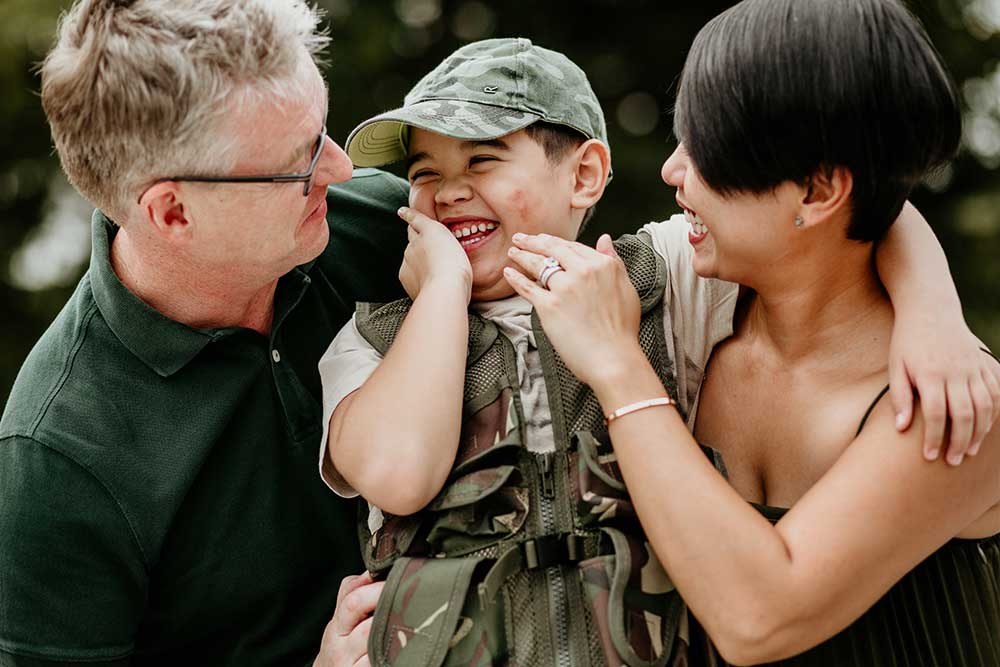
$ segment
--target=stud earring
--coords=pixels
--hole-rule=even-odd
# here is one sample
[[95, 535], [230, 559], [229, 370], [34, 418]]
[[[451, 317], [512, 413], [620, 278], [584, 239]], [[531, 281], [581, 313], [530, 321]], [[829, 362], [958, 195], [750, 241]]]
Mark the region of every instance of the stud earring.
[[804, 224], [804, 220], [799, 216], [798, 215], [795, 219], [794, 224], [796, 228], [801, 228]]

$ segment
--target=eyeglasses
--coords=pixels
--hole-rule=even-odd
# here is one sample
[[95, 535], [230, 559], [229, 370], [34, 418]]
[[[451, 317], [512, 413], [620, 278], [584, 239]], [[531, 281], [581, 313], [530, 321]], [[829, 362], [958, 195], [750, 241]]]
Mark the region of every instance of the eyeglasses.
[[[148, 187], [162, 182], [173, 181], [213, 183], [280, 183], [303, 182], [303, 195], [308, 197], [312, 189], [315, 178], [315, 171], [326, 144], [327, 130], [325, 123], [318, 137], [308, 169], [304, 172], [267, 175], [230, 176], [224, 177], [196, 176], [177, 176], [160, 178]], [[147, 188], [139, 197], [138, 202], [141, 203], [142, 197], [149, 188]]]

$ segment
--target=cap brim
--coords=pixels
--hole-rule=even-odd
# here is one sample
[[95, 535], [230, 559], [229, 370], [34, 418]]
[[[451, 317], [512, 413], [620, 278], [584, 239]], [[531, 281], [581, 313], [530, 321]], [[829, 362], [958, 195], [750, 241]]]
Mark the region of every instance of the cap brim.
[[444, 100], [426, 100], [381, 114], [362, 123], [351, 132], [345, 144], [345, 150], [356, 167], [378, 167], [404, 159], [407, 152], [407, 135], [406, 126], [410, 126], [460, 140], [484, 141], [498, 138], [522, 129], [541, 119], [540, 115], [506, 108], [466, 101]]

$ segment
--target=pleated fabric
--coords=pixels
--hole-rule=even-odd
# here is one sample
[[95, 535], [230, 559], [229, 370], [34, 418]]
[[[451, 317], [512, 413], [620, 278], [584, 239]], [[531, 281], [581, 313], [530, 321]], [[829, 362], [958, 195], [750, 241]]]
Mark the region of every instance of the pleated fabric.
[[[783, 667], [1000, 667], [1000, 535], [978, 540], [953, 539], [908, 573], [859, 619], [831, 639], [795, 657], [768, 664]], [[755, 506], [773, 523], [785, 513], [785, 509]], [[713, 648], [705, 661], [710, 665], [726, 665]]]

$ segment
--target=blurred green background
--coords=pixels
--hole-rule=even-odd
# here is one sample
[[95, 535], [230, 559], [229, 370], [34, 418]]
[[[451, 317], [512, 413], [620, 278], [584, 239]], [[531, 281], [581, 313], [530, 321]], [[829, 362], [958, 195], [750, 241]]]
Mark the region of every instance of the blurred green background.
[[[587, 71], [606, 112], [616, 175], [586, 236], [589, 241], [602, 232], [621, 233], [677, 212], [672, 193], [659, 179], [659, 166], [673, 148], [670, 112], [675, 81], [692, 38], [707, 20], [733, 3], [724, 1], [674, 2], [663, 0], [515, 0], [496, 2], [473, 0], [322, 0], [333, 39], [327, 72], [332, 98], [329, 126], [331, 136], [341, 142], [358, 121], [399, 104], [409, 87], [450, 52], [465, 42], [493, 36], [526, 36], [541, 45], [565, 52]], [[39, 101], [37, 67], [53, 38], [59, 13], [71, 3], [67, 0], [0, 0], [0, 245], [0, 405], [5, 402], [19, 366], [34, 343], [65, 302], [89, 259], [89, 205], [78, 197], [61, 175]], [[965, 114], [963, 150], [958, 158], [925, 182], [912, 198], [933, 224], [947, 252], [971, 324], [995, 350], [1000, 344], [1000, 0], [913, 0], [908, 4], [923, 21], [959, 85]]]

